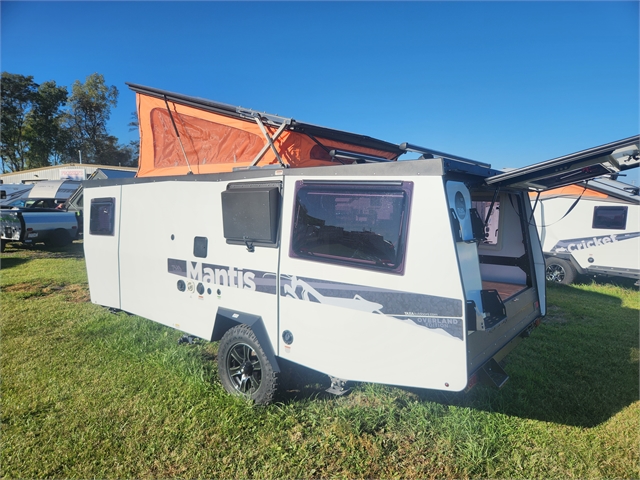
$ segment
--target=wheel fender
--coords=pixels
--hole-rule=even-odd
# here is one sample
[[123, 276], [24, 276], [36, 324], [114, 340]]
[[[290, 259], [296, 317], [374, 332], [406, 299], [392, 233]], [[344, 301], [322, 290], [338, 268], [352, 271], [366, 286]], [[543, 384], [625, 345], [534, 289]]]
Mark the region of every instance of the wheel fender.
[[239, 324], [244, 324], [250, 327], [268, 358], [273, 367], [275, 372], [280, 373], [279, 365], [261, 316], [224, 308], [218, 308], [211, 341], [219, 341], [228, 330]]

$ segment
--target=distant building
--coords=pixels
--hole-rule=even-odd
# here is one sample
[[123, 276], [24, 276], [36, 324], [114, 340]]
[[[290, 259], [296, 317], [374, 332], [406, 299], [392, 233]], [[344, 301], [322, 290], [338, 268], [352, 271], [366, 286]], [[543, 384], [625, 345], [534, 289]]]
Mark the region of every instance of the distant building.
[[4, 184], [28, 184], [46, 180], [59, 180], [63, 179], [74, 180], [86, 180], [98, 170], [105, 172], [126, 172], [132, 176], [137, 172], [137, 168], [105, 165], [84, 164], [72, 163], [20, 171], [0, 174], [0, 181]]

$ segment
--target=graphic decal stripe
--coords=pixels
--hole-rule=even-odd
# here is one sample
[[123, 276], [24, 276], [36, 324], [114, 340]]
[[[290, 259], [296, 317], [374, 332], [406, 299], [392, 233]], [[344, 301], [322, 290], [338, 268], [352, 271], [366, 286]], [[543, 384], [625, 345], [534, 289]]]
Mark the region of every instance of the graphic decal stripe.
[[[299, 277], [292, 275], [280, 275], [280, 296], [310, 302], [336, 306], [344, 308], [388, 316], [462, 340], [464, 334], [462, 300], [387, 289], [376, 287], [351, 284]], [[276, 273], [245, 269], [229, 266], [168, 258], [167, 268], [170, 274], [207, 285], [219, 285], [275, 295], [278, 294]]]
[[419, 326], [431, 329], [440, 329], [452, 336], [461, 340], [463, 339], [462, 300], [393, 290], [375, 287], [350, 284], [298, 277], [293, 275], [280, 275], [280, 295], [300, 300], [332, 305], [350, 309], [390, 316], [402, 320], [409, 321]]

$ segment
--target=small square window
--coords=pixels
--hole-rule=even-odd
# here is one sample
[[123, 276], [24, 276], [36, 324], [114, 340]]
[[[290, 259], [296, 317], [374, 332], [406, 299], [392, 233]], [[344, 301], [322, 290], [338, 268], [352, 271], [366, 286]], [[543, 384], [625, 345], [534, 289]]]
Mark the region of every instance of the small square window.
[[114, 235], [115, 217], [115, 198], [99, 198], [91, 200], [90, 215], [90, 235], [105, 235], [110, 236]]

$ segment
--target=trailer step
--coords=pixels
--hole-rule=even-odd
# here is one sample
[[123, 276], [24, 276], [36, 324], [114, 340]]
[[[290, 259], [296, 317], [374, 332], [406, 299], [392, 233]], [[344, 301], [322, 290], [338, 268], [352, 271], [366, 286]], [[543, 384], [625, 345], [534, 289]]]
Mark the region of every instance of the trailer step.
[[329, 376], [331, 381], [331, 386], [327, 389], [325, 391], [332, 394], [337, 396], [341, 396], [346, 394], [350, 392], [351, 388], [346, 388], [347, 380], [340, 379], [336, 377]]
[[509, 376], [494, 358], [493, 358], [480, 369], [479, 374], [480, 380], [484, 383], [495, 387], [499, 389], [502, 388], [509, 378]]

